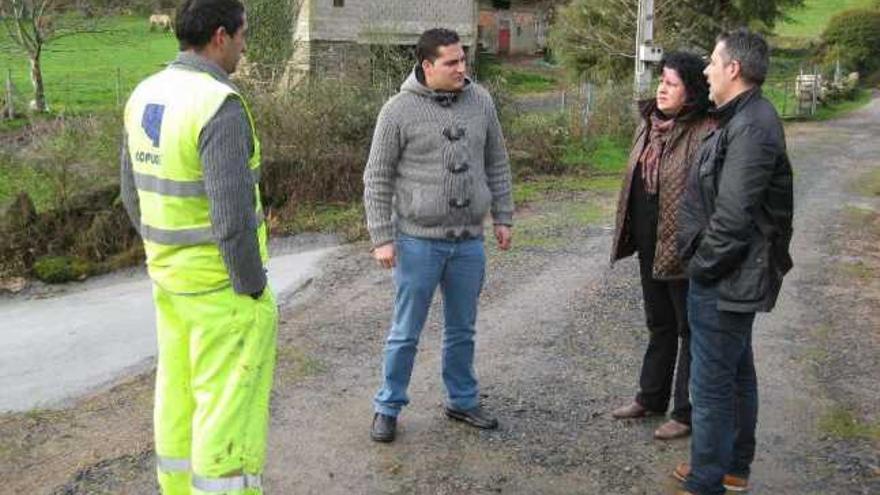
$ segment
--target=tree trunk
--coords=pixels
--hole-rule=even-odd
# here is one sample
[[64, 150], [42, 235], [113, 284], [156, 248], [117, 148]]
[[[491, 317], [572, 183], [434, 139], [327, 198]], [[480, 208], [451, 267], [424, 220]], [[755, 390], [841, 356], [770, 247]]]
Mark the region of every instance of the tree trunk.
[[47, 112], [43, 79], [41, 67], [40, 56], [41, 52], [38, 50], [35, 54], [31, 54], [30, 60], [31, 66], [31, 80], [34, 90], [34, 98], [31, 104], [31, 110], [42, 113]]

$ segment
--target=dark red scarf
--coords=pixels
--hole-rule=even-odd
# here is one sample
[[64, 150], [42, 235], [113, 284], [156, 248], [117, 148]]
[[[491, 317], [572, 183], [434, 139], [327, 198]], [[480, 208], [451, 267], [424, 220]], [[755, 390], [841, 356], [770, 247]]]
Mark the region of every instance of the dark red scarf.
[[663, 151], [671, 131], [676, 123], [674, 118], [664, 118], [654, 112], [650, 117], [650, 126], [649, 130], [648, 141], [640, 157], [642, 176], [646, 192], [650, 194], [658, 194], [659, 174], [660, 163]]

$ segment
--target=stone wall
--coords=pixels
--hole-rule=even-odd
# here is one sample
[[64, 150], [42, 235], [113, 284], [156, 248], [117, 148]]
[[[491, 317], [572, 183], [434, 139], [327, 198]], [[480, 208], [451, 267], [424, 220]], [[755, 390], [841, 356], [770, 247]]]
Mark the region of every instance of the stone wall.
[[413, 46], [422, 32], [433, 27], [444, 27], [457, 30], [470, 55], [476, 51], [469, 48], [475, 45], [477, 33], [477, 0], [445, 0], [441, 2], [434, 0], [343, 0], [341, 6], [334, 6], [334, 0], [301, 0], [295, 3], [295, 26], [293, 34], [294, 53], [287, 64], [285, 83], [292, 86], [308, 73], [328, 75], [341, 71], [348, 72], [364, 69], [362, 62], [371, 45]]

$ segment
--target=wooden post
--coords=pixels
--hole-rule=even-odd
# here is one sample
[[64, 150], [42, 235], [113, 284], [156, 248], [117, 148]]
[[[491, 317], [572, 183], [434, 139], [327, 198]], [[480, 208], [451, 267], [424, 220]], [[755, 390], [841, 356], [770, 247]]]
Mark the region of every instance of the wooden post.
[[11, 69], [7, 69], [6, 86], [6, 103], [5, 114], [6, 118], [10, 120], [14, 119], [15, 115], [13, 97], [13, 87], [12, 82]]
[[116, 72], [116, 101], [117, 107], [122, 104], [121, 87], [121, 69], [117, 67]]
[[786, 116], [786, 112], [787, 100], [788, 96], [789, 82], [788, 80], [784, 80], [783, 83], [783, 91], [784, 93], [781, 113], [783, 118]]

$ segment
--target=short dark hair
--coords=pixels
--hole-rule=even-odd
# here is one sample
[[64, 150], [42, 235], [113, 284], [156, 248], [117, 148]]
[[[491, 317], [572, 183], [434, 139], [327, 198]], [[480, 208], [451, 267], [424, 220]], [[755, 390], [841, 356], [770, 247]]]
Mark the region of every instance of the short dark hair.
[[218, 28], [222, 26], [231, 37], [243, 26], [244, 5], [238, 0], [184, 0], [178, 9], [175, 22], [175, 33], [180, 45], [181, 50], [202, 48], [207, 45]]
[[665, 54], [661, 60], [659, 67], [673, 69], [681, 79], [684, 85], [687, 96], [686, 104], [689, 111], [705, 112], [710, 106], [708, 81], [703, 73], [706, 64], [703, 58], [695, 54], [681, 51], [673, 51]]
[[723, 42], [729, 58], [740, 63], [742, 76], [745, 81], [760, 86], [765, 81], [769, 66], [769, 47], [764, 37], [745, 28], [742, 28], [723, 33], [717, 38], [717, 42]]
[[457, 32], [453, 30], [442, 28], [434, 28], [423, 32], [417, 43], [415, 51], [417, 61], [420, 66], [425, 59], [433, 63], [438, 58], [438, 51], [439, 47], [452, 45], [460, 42], [460, 38]]

